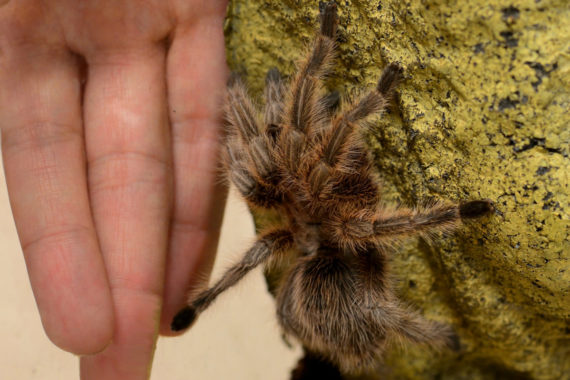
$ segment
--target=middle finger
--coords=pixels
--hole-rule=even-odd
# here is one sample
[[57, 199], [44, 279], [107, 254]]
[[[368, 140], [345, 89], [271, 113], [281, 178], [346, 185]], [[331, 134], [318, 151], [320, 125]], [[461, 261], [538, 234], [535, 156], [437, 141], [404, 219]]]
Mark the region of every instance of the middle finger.
[[164, 267], [170, 209], [171, 173], [170, 141], [166, 107], [164, 68], [164, 50], [161, 46], [149, 44], [118, 52], [106, 51], [87, 57], [89, 72], [85, 96], [85, 122], [90, 193], [94, 217], [106, 265], [115, 304], [116, 322], [113, 344], [103, 353], [81, 359], [81, 374], [83, 379], [145, 379], [152, 357], [160, 315]]

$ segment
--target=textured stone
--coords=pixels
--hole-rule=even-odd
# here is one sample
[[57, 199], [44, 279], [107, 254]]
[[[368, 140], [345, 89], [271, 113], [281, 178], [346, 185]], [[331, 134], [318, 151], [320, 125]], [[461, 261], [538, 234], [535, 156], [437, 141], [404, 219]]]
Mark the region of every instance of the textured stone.
[[[387, 0], [339, 2], [339, 56], [326, 87], [353, 95], [374, 84], [386, 62], [398, 62], [404, 67], [406, 79], [399, 88], [399, 97], [386, 116], [373, 122], [367, 138], [385, 185], [386, 200], [413, 205], [431, 197], [455, 200], [489, 198], [497, 203], [496, 215], [468, 223], [456, 235], [433, 242], [413, 241], [394, 254], [393, 269], [400, 280], [401, 296], [423, 311], [425, 317], [453, 324], [461, 339], [461, 352], [435, 353], [424, 347], [393, 348], [381, 367], [384, 375], [409, 379], [570, 379], [570, 160], [570, 8], [566, 0], [410, 1]], [[253, 95], [260, 95], [266, 70], [275, 66], [290, 76], [315, 29], [319, 5], [316, 1], [271, 0], [259, 1], [233, 0], [226, 28], [228, 58], [232, 69], [246, 74]]]

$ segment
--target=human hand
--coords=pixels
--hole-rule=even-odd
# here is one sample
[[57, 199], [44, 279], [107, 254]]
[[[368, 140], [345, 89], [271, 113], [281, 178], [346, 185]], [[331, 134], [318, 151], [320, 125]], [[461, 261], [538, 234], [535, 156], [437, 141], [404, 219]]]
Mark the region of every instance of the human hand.
[[148, 375], [158, 329], [169, 334], [169, 321], [182, 304], [195, 274], [209, 269], [216, 246], [226, 193], [216, 183], [220, 99], [225, 83], [226, 71], [222, 29], [226, 0], [183, 0], [142, 2], [130, 0], [71, 1], [0, 0], [0, 123], [3, 158], [12, 209], [35, 297], [46, 333], [57, 346], [80, 355], [82, 379], [145, 379]]

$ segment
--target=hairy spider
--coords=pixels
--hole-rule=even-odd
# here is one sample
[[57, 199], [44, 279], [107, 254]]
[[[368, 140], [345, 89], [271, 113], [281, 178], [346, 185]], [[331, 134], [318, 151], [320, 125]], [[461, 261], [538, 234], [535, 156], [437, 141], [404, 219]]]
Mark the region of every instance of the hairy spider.
[[337, 113], [332, 110], [335, 96], [322, 94], [321, 79], [327, 72], [334, 54], [337, 22], [336, 5], [329, 1], [321, 14], [321, 25], [307, 57], [300, 65], [297, 73], [287, 89], [277, 69], [269, 70], [266, 81], [263, 122], [240, 79], [234, 78], [229, 82], [226, 113], [227, 124], [224, 161], [228, 176], [251, 206], [276, 209], [288, 217], [288, 225], [262, 234], [240, 261], [232, 267], [210, 288], [192, 297], [188, 305], [175, 316], [171, 326], [174, 331], [187, 328], [222, 292], [235, 284], [259, 264], [271, 265], [282, 260], [293, 260], [277, 288], [277, 317], [286, 334], [296, 337], [309, 353], [332, 363], [344, 373], [358, 372], [374, 363], [391, 339], [398, 338], [437, 347], [453, 346], [454, 334], [449, 326], [425, 319], [398, 299], [388, 273], [387, 251], [397, 242], [412, 235], [435, 237], [435, 232], [449, 232], [458, 227], [463, 219], [478, 217], [494, 210], [491, 200], [481, 200], [459, 203], [441, 201], [421, 208], [387, 207], [381, 204], [380, 186], [361, 136], [362, 121], [386, 108], [401, 77], [402, 69], [396, 64], [389, 64], [384, 70], [375, 88]]

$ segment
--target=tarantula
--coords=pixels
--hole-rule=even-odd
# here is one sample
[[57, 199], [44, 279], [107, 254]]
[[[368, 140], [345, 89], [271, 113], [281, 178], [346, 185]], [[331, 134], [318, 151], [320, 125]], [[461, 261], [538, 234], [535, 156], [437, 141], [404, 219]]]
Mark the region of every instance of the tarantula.
[[266, 78], [264, 116], [262, 121], [241, 80], [235, 78], [228, 84], [224, 165], [230, 179], [249, 204], [256, 207], [276, 209], [288, 218], [288, 226], [264, 232], [240, 261], [232, 267], [210, 288], [195, 295], [173, 320], [171, 327], [175, 331], [186, 328], [224, 291], [235, 284], [259, 264], [271, 265], [282, 260], [294, 259], [276, 291], [277, 316], [286, 334], [296, 337], [308, 352], [335, 365], [344, 373], [357, 372], [371, 365], [380, 356], [389, 340], [395, 338], [441, 347], [454, 345], [454, 334], [449, 326], [425, 319], [398, 299], [388, 273], [387, 250], [399, 240], [414, 235], [434, 236], [434, 232], [448, 232], [458, 227], [463, 219], [478, 217], [494, 210], [490, 200], [477, 200], [463, 203], [439, 202], [418, 209], [391, 208], [381, 205], [380, 186], [361, 136], [362, 123], [371, 115], [380, 113], [386, 108], [402, 75], [402, 70], [398, 64], [389, 64], [384, 70], [375, 88], [337, 113], [330, 110], [336, 96], [322, 95], [321, 79], [327, 73], [334, 55], [337, 23], [336, 4], [328, 2], [321, 15], [321, 25], [307, 57], [301, 64], [288, 89], [277, 70], [271, 69]]

